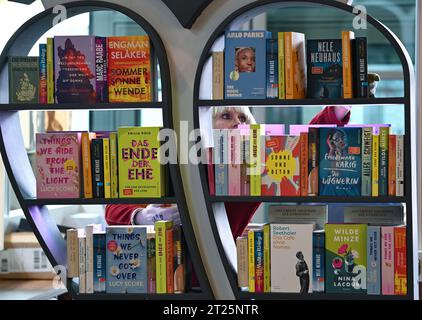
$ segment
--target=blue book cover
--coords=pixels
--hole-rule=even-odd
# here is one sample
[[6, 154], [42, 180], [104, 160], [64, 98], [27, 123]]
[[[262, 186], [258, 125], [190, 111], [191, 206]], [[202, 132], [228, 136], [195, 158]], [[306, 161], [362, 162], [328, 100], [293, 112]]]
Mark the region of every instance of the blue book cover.
[[224, 77], [225, 81], [225, 99], [266, 99], [266, 39], [271, 37], [268, 31], [255, 30], [253, 31], [227, 31], [225, 35], [225, 52], [224, 57], [225, 73]]
[[379, 295], [381, 291], [381, 277], [380, 254], [380, 235], [381, 231], [379, 226], [368, 226], [367, 231], [367, 294]]
[[271, 39], [266, 39], [266, 80], [267, 92], [266, 94], [267, 98], [278, 98], [278, 39], [269, 38]]
[[138, 226], [108, 226], [106, 229], [106, 268], [107, 272], [106, 279], [106, 289], [107, 293], [147, 293], [147, 252], [146, 248], [147, 244], [146, 240], [147, 232], [146, 227]]
[[308, 86], [307, 88], [308, 98], [315, 98], [319, 99], [330, 98], [342, 98], [343, 69], [342, 64], [342, 43], [341, 39], [327, 39], [323, 40], [307, 40], [307, 68]]
[[319, 195], [324, 196], [361, 196], [362, 156], [362, 128], [319, 128]]
[[106, 292], [106, 236], [105, 232], [93, 233], [93, 249], [94, 247], [93, 256], [93, 262], [94, 270], [93, 274], [94, 278], [94, 292]]
[[325, 293], [325, 233], [321, 231], [319, 232], [313, 232], [313, 263], [312, 286], [313, 293]]

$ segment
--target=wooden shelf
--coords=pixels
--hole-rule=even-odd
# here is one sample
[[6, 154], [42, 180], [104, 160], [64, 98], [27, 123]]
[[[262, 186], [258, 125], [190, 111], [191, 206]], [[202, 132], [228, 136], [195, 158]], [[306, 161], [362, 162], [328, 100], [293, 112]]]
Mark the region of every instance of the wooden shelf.
[[209, 200], [214, 203], [219, 202], [287, 202], [314, 203], [328, 202], [331, 203], [401, 203], [406, 202], [406, 197], [350, 197], [328, 196], [304, 197], [293, 197], [271, 196], [209, 196]]
[[176, 197], [163, 197], [159, 198], [115, 198], [111, 199], [95, 198], [85, 199], [87, 198], [55, 199], [25, 199], [25, 205], [30, 206], [56, 205], [90, 205], [113, 204], [169, 204], [178, 203]]
[[406, 103], [405, 98], [399, 97], [394, 97], [390, 98], [364, 98], [342, 99], [288, 99], [284, 100], [274, 99], [267, 99], [263, 100], [259, 99], [241, 99], [219, 100], [200, 100], [195, 104], [200, 107], [213, 106], [289, 106], [314, 106], [337, 105], [401, 105]]
[[163, 108], [163, 102], [140, 102], [138, 103], [96, 103], [92, 104], [86, 103], [77, 103], [55, 104], [0, 104], [0, 110], [5, 111], [13, 111], [36, 110], [125, 110], [145, 108], [148, 109], [158, 109]]

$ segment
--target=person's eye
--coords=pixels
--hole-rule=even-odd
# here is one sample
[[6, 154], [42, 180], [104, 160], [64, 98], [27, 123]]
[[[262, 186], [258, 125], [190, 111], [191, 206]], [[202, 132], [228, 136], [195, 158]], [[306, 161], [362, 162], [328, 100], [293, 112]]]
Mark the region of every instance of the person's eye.
[[242, 114], [241, 113], [238, 117], [238, 118], [241, 123], [245, 123], [247, 120], [246, 116]]
[[225, 120], [230, 120], [231, 118], [231, 114], [228, 112], [224, 112], [223, 114], [222, 112], [221, 118]]

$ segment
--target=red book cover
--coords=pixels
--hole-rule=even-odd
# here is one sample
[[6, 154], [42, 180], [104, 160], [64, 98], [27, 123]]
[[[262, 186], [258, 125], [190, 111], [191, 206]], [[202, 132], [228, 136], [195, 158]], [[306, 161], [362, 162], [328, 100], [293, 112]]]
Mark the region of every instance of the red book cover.
[[300, 191], [301, 189], [300, 194], [302, 196], [307, 196], [308, 194], [308, 133], [306, 132], [301, 132], [300, 135]]
[[173, 247], [174, 249], [173, 236], [173, 228], [166, 230], [166, 277], [167, 293], [174, 293], [174, 252]]
[[300, 136], [282, 136], [282, 168], [281, 173], [282, 177], [281, 186], [281, 196], [300, 196]]
[[407, 264], [406, 235], [406, 226], [399, 226], [394, 228], [394, 295], [407, 295]]

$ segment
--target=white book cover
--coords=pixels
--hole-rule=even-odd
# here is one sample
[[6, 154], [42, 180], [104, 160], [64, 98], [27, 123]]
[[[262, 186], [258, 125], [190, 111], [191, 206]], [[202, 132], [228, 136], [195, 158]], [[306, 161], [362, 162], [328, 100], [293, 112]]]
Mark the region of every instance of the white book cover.
[[94, 269], [93, 264], [93, 237], [94, 227], [93, 225], [89, 225], [85, 227], [86, 240], [85, 247], [85, 261], [86, 265], [85, 270], [86, 276], [85, 274], [86, 280], [86, 293], [94, 293], [94, 289], [93, 270]]
[[308, 293], [312, 293], [312, 284], [311, 279], [313, 267], [313, 259], [312, 254], [313, 244], [312, 240], [314, 224], [270, 224], [270, 244], [271, 266], [271, 292]]
[[79, 253], [79, 293], [81, 294], [85, 294], [86, 292], [86, 258], [85, 254], [86, 248], [86, 240], [85, 235], [82, 236], [78, 235]]

